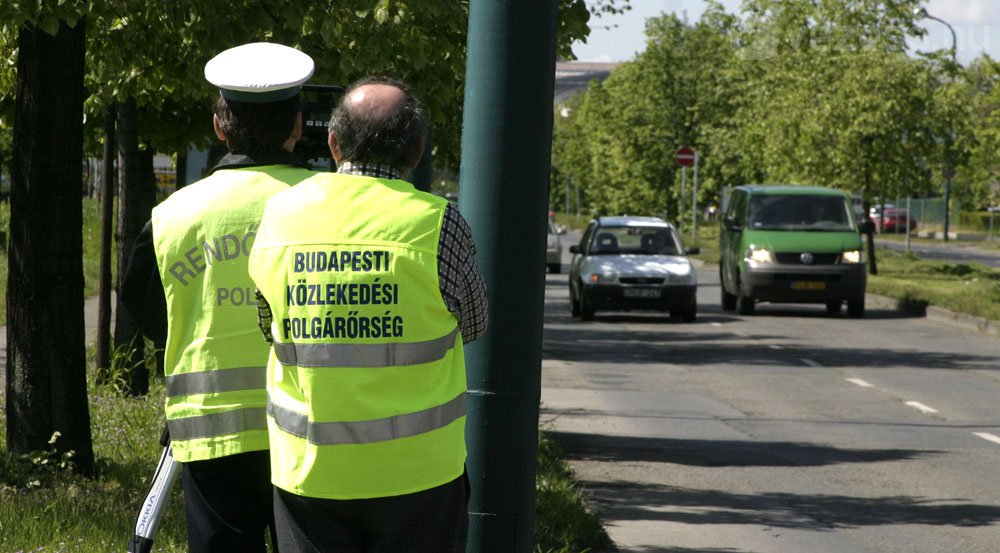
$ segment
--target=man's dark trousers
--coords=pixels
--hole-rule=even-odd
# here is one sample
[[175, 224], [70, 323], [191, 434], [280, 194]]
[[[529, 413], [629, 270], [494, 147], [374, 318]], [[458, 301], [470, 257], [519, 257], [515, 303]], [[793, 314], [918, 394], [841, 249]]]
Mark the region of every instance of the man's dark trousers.
[[183, 469], [182, 475], [187, 521], [189, 553], [264, 553], [266, 534], [269, 530], [272, 541], [275, 535], [272, 486], [270, 482], [270, 470], [269, 451], [253, 451], [210, 460], [182, 463]]
[[468, 530], [468, 510], [469, 488], [467, 473], [451, 482], [428, 490], [406, 495], [370, 499], [338, 500], [321, 499], [298, 496], [274, 487], [274, 505], [279, 547], [283, 553], [465, 553]]

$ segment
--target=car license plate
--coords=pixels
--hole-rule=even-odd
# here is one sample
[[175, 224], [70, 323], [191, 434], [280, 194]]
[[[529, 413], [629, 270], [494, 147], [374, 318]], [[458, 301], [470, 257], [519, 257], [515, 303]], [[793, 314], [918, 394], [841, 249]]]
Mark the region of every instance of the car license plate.
[[659, 289], [651, 288], [625, 288], [623, 292], [625, 298], [658, 298], [661, 294]]
[[819, 281], [793, 281], [791, 284], [791, 288], [794, 290], [825, 290], [825, 282]]

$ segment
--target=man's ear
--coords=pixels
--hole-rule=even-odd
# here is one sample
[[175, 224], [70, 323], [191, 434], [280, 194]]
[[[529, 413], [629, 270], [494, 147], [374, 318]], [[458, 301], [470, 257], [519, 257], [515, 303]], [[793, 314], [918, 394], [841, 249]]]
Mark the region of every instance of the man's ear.
[[332, 156], [335, 162], [339, 165], [343, 157], [343, 156], [335, 135], [332, 131], [328, 133], [328, 145]]
[[218, 139], [222, 141], [226, 141], [226, 136], [220, 126], [219, 120], [217, 115], [213, 115], [213, 125], [214, 131]]

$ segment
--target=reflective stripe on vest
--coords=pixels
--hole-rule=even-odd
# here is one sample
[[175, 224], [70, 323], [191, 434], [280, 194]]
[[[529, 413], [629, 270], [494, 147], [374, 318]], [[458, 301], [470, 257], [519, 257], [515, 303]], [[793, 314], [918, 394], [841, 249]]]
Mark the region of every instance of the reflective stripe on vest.
[[363, 344], [296, 343], [274, 343], [275, 354], [279, 362], [287, 366], [312, 367], [323, 367], [334, 366], [346, 368], [357, 368], [416, 365], [441, 360], [454, 346], [459, 331], [458, 327], [446, 336], [428, 341], [411, 343]]
[[232, 434], [252, 430], [266, 430], [266, 411], [262, 408], [251, 408], [186, 418], [167, 420], [171, 441], [180, 441]]
[[219, 393], [244, 390], [263, 389], [266, 384], [266, 367], [247, 367], [227, 369], [220, 369], [202, 372], [175, 374], [166, 377], [166, 397]]
[[305, 439], [316, 445], [343, 445], [372, 443], [409, 437], [429, 432], [446, 426], [466, 415], [466, 394], [462, 393], [447, 403], [414, 413], [403, 414], [381, 419], [365, 421], [321, 422], [310, 422], [306, 415], [275, 405], [268, 398], [267, 411], [281, 430]]

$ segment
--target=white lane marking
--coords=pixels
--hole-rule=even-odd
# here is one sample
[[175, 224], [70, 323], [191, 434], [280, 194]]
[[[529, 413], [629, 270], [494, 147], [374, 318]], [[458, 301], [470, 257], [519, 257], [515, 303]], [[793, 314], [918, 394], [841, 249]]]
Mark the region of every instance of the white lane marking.
[[780, 350], [783, 348], [779, 345], [772, 345], [774, 344], [770, 345], [769, 344], [769, 348], [773, 350]]
[[721, 323], [717, 322], [713, 322], [712, 321], [711, 326], [716, 327], [721, 327], [722, 325]]
[[846, 380], [861, 387], [874, 387], [874, 385], [864, 380], [857, 378], [847, 378]]
[[975, 432], [974, 435], [988, 441], [998, 444], [1000, 444], [1000, 437], [989, 433], [981, 432]]
[[917, 409], [923, 413], [927, 414], [938, 413], [938, 411], [928, 406], [916, 401], [906, 401], [905, 404], [912, 407]]
[[801, 358], [800, 360], [805, 364], [810, 366], [813, 367], [821, 367], [822, 365], [816, 361], [808, 358]]

